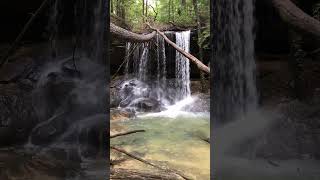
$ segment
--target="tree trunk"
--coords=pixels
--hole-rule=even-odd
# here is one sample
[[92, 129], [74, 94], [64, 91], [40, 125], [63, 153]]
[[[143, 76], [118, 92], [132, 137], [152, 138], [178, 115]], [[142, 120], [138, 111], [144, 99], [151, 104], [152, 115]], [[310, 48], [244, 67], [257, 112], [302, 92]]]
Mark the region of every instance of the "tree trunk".
[[151, 33], [145, 35], [134, 33], [130, 31], [124, 29], [112, 23], [110, 23], [110, 32], [117, 37], [121, 39], [123, 39], [127, 41], [136, 42], [144, 42], [149, 41], [155, 37], [156, 33], [155, 31]]
[[[197, 0], [193, 0], [193, 4], [196, 17], [197, 25], [197, 29], [198, 41], [197, 41], [199, 48], [199, 60], [203, 62], [203, 49], [200, 43], [201, 29], [201, 24], [199, 12], [198, 7]], [[208, 89], [206, 86], [205, 79], [205, 75], [201, 70], [200, 74], [201, 84], [201, 91], [204, 92]]]
[[33, 13], [32, 14], [31, 18], [28, 21], [24, 26], [22, 30], [19, 34], [15, 40], [12, 44], [8, 51], [2, 56], [0, 63], [0, 68], [5, 64], [7, 63], [8, 59], [11, 54], [18, 46], [18, 44], [22, 39], [27, 31], [32, 25], [36, 19], [43, 11], [47, 6], [50, 1], [51, 0], [44, 0], [41, 4], [39, 8]]
[[175, 19], [175, 8], [174, 3], [175, 2], [171, 1], [171, 5], [172, 15], [172, 20], [174, 23]]
[[282, 19], [287, 23], [298, 31], [315, 36], [315, 37], [320, 38], [320, 21], [319, 21], [312, 17], [307, 14], [295, 5], [292, 1], [288, 0], [272, 0], [272, 2], [273, 6], [277, 9]]
[[145, 0], [142, 0], [142, 14], [143, 22], [145, 22]]
[[121, 1], [121, 9], [120, 7], [121, 12], [121, 16], [120, 16], [124, 21], [125, 23], [126, 19], [126, 15], [125, 6], [123, 3], [125, 2]]
[[168, 0], [169, 4], [168, 2], [168, 13], [169, 15], [168, 18], [169, 16], [168, 21], [171, 21], [171, 0]]
[[157, 29], [151, 28], [157, 31], [164, 39], [165, 41], [173, 47], [179, 52], [182, 54], [198, 67], [199, 69], [205, 73], [210, 74], [210, 68], [205, 65], [199, 60], [191, 54], [185, 51], [174, 43], [169, 39], [168, 38], [165, 34]]
[[121, 17], [121, 7], [120, 0], [117, 0], [116, 3], [116, 15], [119, 17]]
[[147, 18], [148, 14], [148, 0], [146, 0], [146, 6], [145, 4], [146, 8], [145, 7], [146, 11], [145, 9], [145, 15]]
[[113, 0], [110, 0], [110, 9], [111, 13], [114, 13], [113, 6]]
[[184, 9], [185, 11], [186, 4], [186, 0], [181, 0], [181, 5]]

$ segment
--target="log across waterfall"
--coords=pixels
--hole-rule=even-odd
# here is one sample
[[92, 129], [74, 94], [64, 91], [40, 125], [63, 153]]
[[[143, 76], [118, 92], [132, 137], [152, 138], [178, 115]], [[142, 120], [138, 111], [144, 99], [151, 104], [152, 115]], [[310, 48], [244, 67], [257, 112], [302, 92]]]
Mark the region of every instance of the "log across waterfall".
[[[126, 42], [126, 56], [125, 69], [124, 71], [126, 80], [129, 82], [123, 86], [124, 90], [123, 97], [128, 97], [127, 91], [131, 91], [133, 89], [133, 96], [129, 95], [132, 99], [130, 100], [130, 104], [126, 103], [122, 103], [121, 106], [125, 106], [136, 107], [136, 101], [140, 101], [143, 98], [155, 99], [163, 105], [171, 105], [175, 103], [191, 96], [190, 84], [190, 62], [187, 58], [170, 46], [168, 46], [168, 53], [166, 56], [166, 48], [164, 39], [157, 33], [155, 42], [134, 43], [130, 42]], [[190, 52], [190, 47], [191, 31], [185, 31], [181, 32], [167, 32], [171, 37], [176, 40], [177, 45], [182, 48], [186, 52]], [[170, 74], [166, 74], [168, 70]], [[170, 85], [166, 85], [170, 81]], [[125, 98], [125, 101], [130, 98]], [[175, 79], [168, 79], [173, 78]]]
[[210, 68], [202, 63], [201, 61], [191, 54], [185, 51], [176, 44], [169, 39], [165, 34], [158, 29], [156, 29], [150, 26], [149, 27], [154, 30], [152, 33], [146, 34], [145, 35], [134, 33], [130, 31], [124, 29], [112, 23], [110, 23], [110, 32], [117, 37], [128, 41], [135, 42], [145, 42], [149, 41], [154, 38], [157, 33], [163, 37], [165, 41], [173, 47], [180, 53], [187, 58], [199, 68], [199, 70], [200, 70], [208, 74], [210, 73]]
[[176, 50], [182, 54], [192, 62], [197, 65], [198, 68], [202, 71], [208, 74], [210, 73], [210, 68], [207, 66], [206, 66], [199, 60], [195, 57], [189, 53], [185, 51], [174, 43], [169, 39], [166, 37], [164, 33], [158, 30], [156, 31], [164, 38], [166, 42], [176, 49]]
[[157, 32], [153, 32], [149, 34], [140, 34], [134, 33], [132, 32], [115, 25], [116, 24], [110, 23], [110, 31], [111, 33], [119, 38], [129, 41], [136, 42], [144, 42], [149, 41], [155, 37], [156, 33]]

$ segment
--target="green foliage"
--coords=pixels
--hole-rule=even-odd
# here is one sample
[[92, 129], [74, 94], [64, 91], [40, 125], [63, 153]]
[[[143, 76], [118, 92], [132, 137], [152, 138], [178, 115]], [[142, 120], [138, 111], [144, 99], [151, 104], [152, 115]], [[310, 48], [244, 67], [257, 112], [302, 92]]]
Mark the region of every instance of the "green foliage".
[[[196, 26], [196, 20], [195, 13], [193, 7], [193, 0], [187, 0], [185, 5], [182, 4], [182, 0], [144, 0], [145, 4], [148, 2], [148, 7], [147, 16], [144, 15], [143, 10], [143, 0], [111, 0], [113, 7], [113, 12], [110, 13], [116, 13], [118, 8], [117, 3], [124, 8], [125, 14], [124, 20], [134, 28], [132, 29], [138, 29], [142, 28], [145, 21], [156, 24], [162, 25], [174, 23], [174, 24], [184, 26]], [[209, 24], [210, 17], [209, 4], [209, 0], [197, 0], [199, 12], [203, 24]]]
[[206, 26], [206, 27], [201, 33], [200, 37], [198, 39], [198, 44], [201, 48], [205, 49], [209, 49], [210, 47], [210, 30], [209, 26]]

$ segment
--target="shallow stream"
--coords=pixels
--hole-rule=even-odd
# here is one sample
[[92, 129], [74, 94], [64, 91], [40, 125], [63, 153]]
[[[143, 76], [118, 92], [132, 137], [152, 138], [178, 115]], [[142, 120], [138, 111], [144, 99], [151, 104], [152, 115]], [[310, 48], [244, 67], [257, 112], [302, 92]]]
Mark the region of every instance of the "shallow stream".
[[[208, 138], [210, 134], [209, 114], [181, 113], [177, 111], [175, 116], [169, 116], [164, 113], [144, 114], [138, 115], [135, 119], [111, 123], [111, 129], [115, 126], [121, 126], [125, 127], [129, 130], [135, 130], [142, 129], [147, 131], [115, 138], [111, 141], [111, 145], [119, 147], [142, 158], [155, 164], [179, 171], [180, 171], [193, 178], [199, 180], [208, 180], [210, 175], [210, 145], [201, 138]], [[142, 169], [140, 170], [153, 169], [151, 167], [131, 158], [119, 164], [118, 167], [132, 169]], [[111, 152], [111, 159], [117, 158], [113, 151]]]

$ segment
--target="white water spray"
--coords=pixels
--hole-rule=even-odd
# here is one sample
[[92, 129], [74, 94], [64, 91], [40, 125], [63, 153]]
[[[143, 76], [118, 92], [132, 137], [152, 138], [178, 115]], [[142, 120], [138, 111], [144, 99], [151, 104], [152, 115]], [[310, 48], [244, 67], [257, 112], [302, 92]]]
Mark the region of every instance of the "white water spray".
[[148, 66], [149, 56], [149, 45], [150, 44], [146, 43], [141, 47], [143, 47], [143, 51], [141, 57], [140, 56], [139, 67], [139, 72], [138, 76], [139, 80], [144, 81], [148, 80], [147, 79], [148, 68], [147, 64]]
[[[179, 100], [185, 99], [191, 95], [190, 86], [190, 66], [189, 59], [188, 59], [183, 55], [177, 51], [176, 54], [176, 73], [175, 71], [176, 79], [176, 84], [177, 92], [176, 99]], [[190, 51], [190, 31], [186, 31], [182, 32], [176, 32], [176, 44], [180, 47], [185, 51], [188, 52]]]

